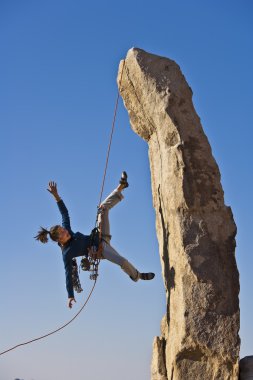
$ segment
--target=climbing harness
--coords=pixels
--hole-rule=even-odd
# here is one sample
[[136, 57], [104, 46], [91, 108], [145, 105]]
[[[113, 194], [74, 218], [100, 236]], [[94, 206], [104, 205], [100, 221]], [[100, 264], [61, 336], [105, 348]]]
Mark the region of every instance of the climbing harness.
[[[100, 261], [103, 257], [102, 255], [103, 249], [102, 243], [101, 228], [99, 229], [97, 225], [92, 231], [90, 236], [91, 242], [91, 244], [89, 250], [88, 257], [83, 257], [80, 265], [82, 270], [91, 272], [90, 277], [91, 280], [96, 280], [98, 276], [98, 268]], [[97, 223], [97, 218], [96, 220], [96, 225]]]
[[[72, 319], [63, 325], [56, 329], [46, 334], [28, 341], [18, 344], [4, 351], [0, 352], [0, 356], [5, 354], [19, 347], [30, 344], [34, 342], [45, 338], [58, 332], [66, 327], [75, 320], [82, 311], [88, 302], [92, 294], [94, 289], [97, 282], [98, 274], [98, 269], [100, 261], [102, 257], [102, 242], [100, 229], [98, 227], [98, 214], [97, 212], [95, 227], [92, 231], [91, 235], [91, 241], [92, 243], [88, 258], [82, 260], [81, 266], [89, 268], [88, 270], [91, 271], [90, 279], [95, 281], [92, 288], [80, 310], [76, 313]], [[109, 143], [107, 151], [106, 161], [103, 178], [100, 195], [99, 206], [101, 203], [108, 164], [112, 140], [115, 124], [118, 106], [119, 98], [120, 94], [118, 90], [113, 119]], [[82, 290], [78, 274], [77, 263], [73, 261], [72, 264], [72, 280], [74, 275], [76, 282], [76, 287], [81, 292]], [[119, 83], [119, 88], [121, 85], [121, 83], [125, 65], [125, 60], [123, 60], [123, 64], [121, 73], [121, 77]], [[92, 240], [93, 235], [93, 242]]]

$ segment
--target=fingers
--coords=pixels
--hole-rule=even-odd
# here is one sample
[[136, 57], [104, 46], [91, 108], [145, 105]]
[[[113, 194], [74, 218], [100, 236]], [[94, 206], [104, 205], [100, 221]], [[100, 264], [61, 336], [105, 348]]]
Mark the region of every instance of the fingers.
[[73, 305], [72, 306], [72, 302], [75, 302], [76, 304], [76, 300], [74, 298], [70, 298], [68, 301], [68, 307], [71, 309]]
[[57, 183], [53, 181], [49, 181], [47, 190], [50, 192], [57, 191]]
[[49, 181], [49, 182], [48, 186], [51, 187], [55, 187], [56, 188], [57, 187], [57, 183], [53, 181]]

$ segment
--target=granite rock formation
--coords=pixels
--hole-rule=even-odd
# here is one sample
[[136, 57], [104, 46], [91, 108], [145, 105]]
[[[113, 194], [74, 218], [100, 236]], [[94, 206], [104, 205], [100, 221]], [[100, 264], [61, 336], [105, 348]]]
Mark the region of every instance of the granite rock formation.
[[120, 63], [118, 78], [121, 95], [128, 112], [132, 129], [148, 143], [152, 185], [153, 203], [156, 213], [156, 226], [162, 269], [167, 301], [167, 311], [161, 323], [161, 336], [154, 339], [151, 371], [153, 380], [237, 380], [239, 369], [239, 352], [240, 340], [238, 335], [239, 325], [239, 277], [235, 257], [235, 242], [236, 228], [231, 209], [224, 204], [224, 195], [220, 180], [220, 172], [211, 151], [210, 146], [192, 102], [192, 91], [176, 63], [169, 59], [150, 54], [140, 49], [134, 48], [129, 51], [125, 60]]

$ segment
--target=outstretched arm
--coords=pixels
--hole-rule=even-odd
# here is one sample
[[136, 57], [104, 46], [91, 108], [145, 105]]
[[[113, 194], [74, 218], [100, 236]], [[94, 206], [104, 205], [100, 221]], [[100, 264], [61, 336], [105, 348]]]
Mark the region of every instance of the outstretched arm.
[[65, 274], [66, 278], [66, 287], [68, 295], [68, 307], [71, 308], [72, 308], [72, 303], [75, 302], [74, 292], [72, 278], [72, 259], [68, 259], [67, 257], [64, 257]]
[[50, 181], [48, 185], [48, 186], [47, 190], [52, 194], [56, 201], [60, 212], [62, 216], [62, 226], [71, 232], [70, 220], [69, 216], [68, 211], [63, 201], [59, 195], [58, 193], [57, 186], [56, 182], [52, 181]]

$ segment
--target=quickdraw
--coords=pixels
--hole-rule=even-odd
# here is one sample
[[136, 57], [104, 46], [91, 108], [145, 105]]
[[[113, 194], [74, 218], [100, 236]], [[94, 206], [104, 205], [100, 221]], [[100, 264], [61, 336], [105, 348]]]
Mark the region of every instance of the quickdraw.
[[83, 291], [79, 277], [77, 261], [76, 258], [73, 258], [72, 261], [72, 282], [74, 290], [78, 293], [81, 293]]

